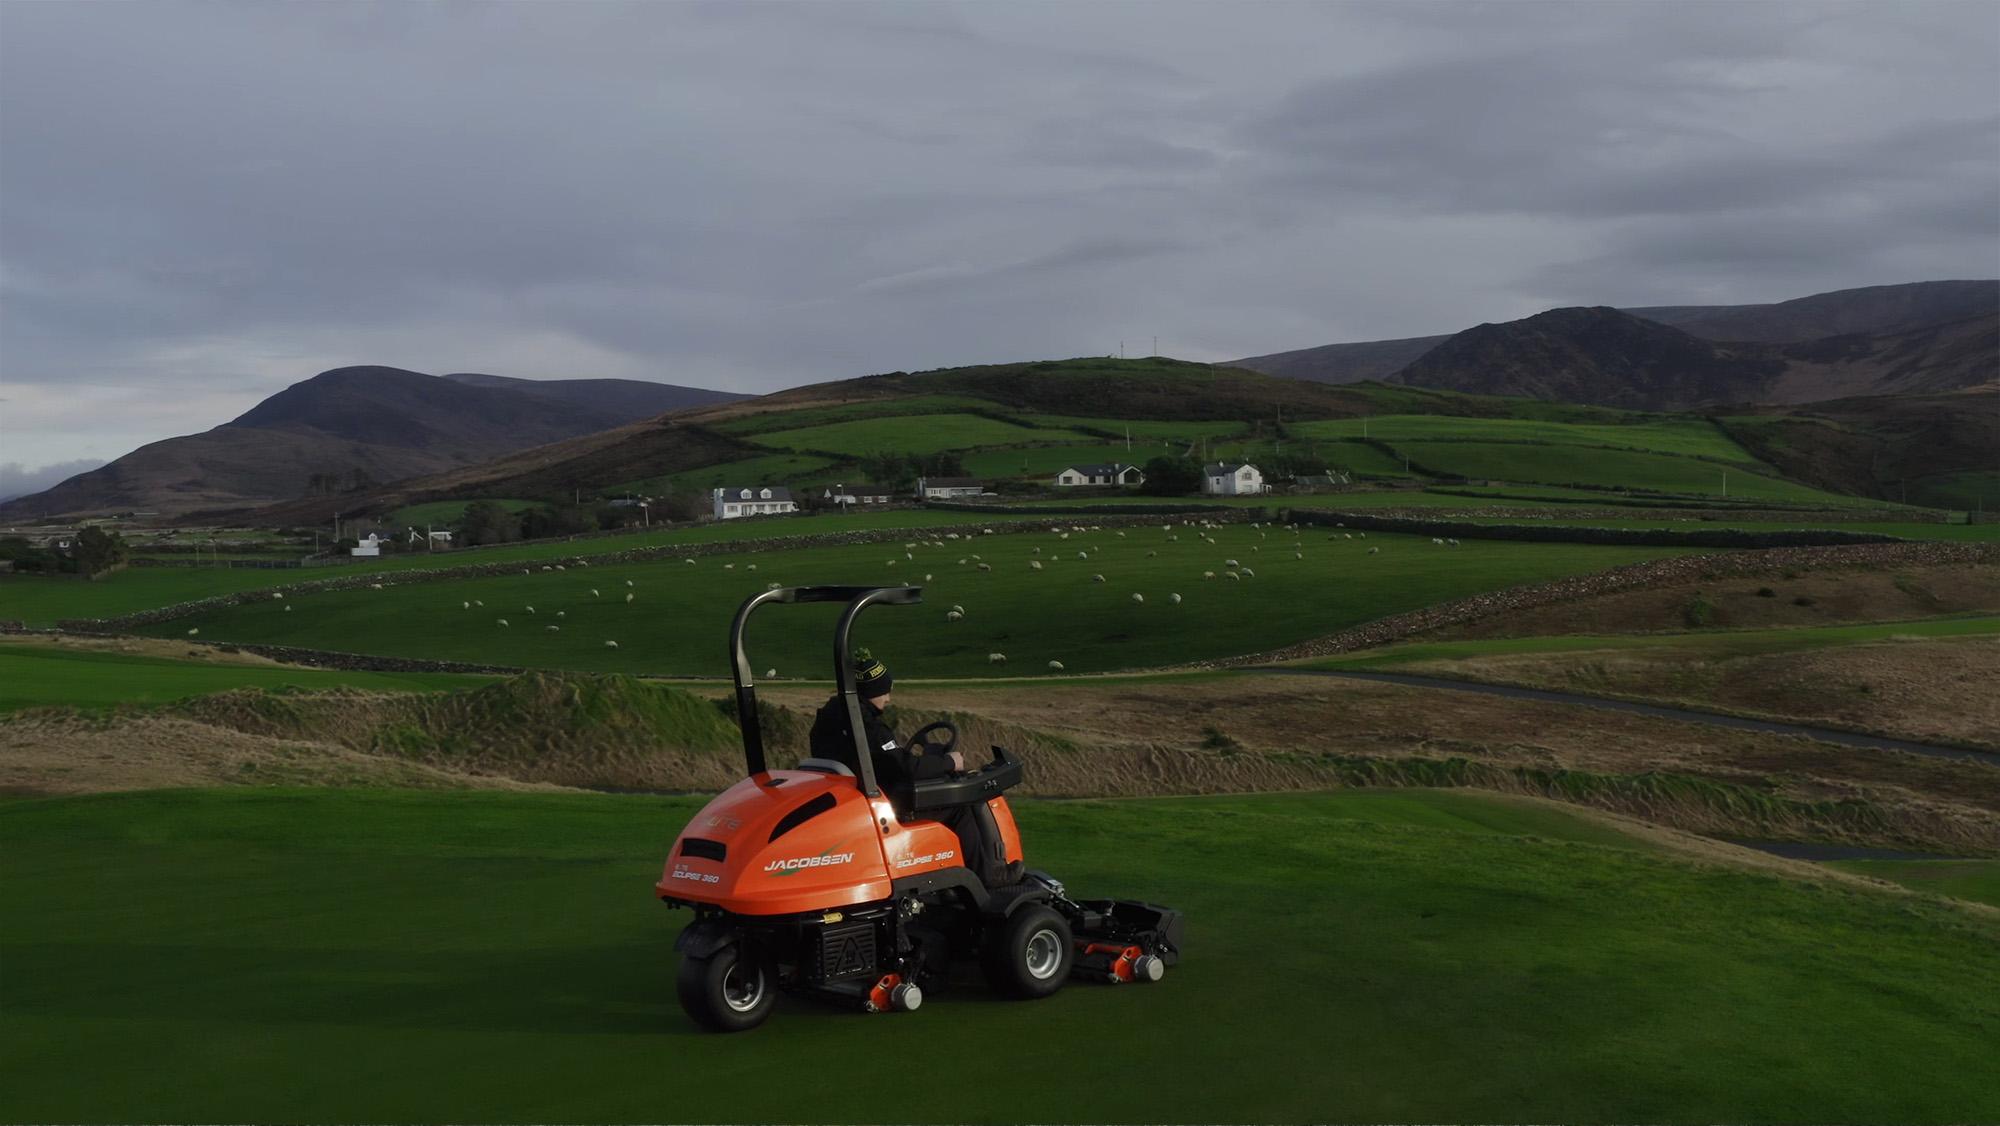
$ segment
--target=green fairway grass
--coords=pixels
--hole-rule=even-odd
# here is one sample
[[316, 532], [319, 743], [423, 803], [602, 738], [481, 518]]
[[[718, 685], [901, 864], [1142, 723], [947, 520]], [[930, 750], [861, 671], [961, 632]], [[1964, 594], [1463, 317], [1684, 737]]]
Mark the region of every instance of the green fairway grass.
[[932, 994], [919, 1012], [872, 1016], [786, 999], [763, 1028], [736, 1037], [697, 1033], [673, 1000], [673, 935], [690, 918], [653, 900], [662, 855], [701, 798], [238, 789], [0, 802], [0, 951], [0, 1117], [7, 1121], [814, 1122], [1968, 1122], [2000, 1119], [1990, 1033], [2000, 1014], [2000, 929], [1991, 919], [1933, 901], [1678, 860], [1564, 811], [1460, 793], [1347, 793], [1168, 800], [1017, 803], [1029, 857], [1082, 895], [1143, 897], [1187, 912], [1186, 958], [1156, 986], [1072, 984], [1044, 1002], [997, 1001], [976, 978]]
[[[858, 629], [857, 642], [879, 647], [907, 675], [1038, 674], [1054, 659], [1073, 672], [1140, 668], [1261, 651], [1450, 598], [1673, 554], [1680, 549], [1490, 542], [1450, 550], [1421, 537], [1382, 534], [1350, 539], [1237, 525], [1213, 529], [1214, 546], [1177, 522], [1170, 535], [1157, 525], [1074, 534], [1066, 540], [1051, 532], [981, 535], [933, 546], [915, 541], [768, 551], [600, 567], [300, 595], [284, 604], [264, 600], [202, 612], [142, 630], [172, 637], [197, 627], [203, 639], [539, 667], [684, 675], [724, 675], [722, 640], [737, 604], [768, 585], [911, 584], [927, 588], [922, 607], [875, 609]], [[837, 608], [819, 605], [765, 611], [752, 625], [752, 660], [792, 677], [825, 675], [825, 640]], [[1224, 577], [1232, 557], [1255, 572], [1239, 582]], [[946, 620], [953, 605], [964, 606], [964, 621]], [[1005, 667], [988, 663], [991, 652], [1008, 656]], [[993, 569], [980, 572], [974, 554]]]
[[1561, 635], [1400, 644], [1300, 662], [1299, 668], [1389, 669], [1418, 661], [1461, 660], [1516, 654], [1668, 649], [1686, 652], [1689, 657], [1726, 658], [1886, 641], [1899, 638], [1944, 639], [2000, 636], [2000, 617], [1991, 614], [1872, 624], [1715, 631], [1693, 634]]
[[2000, 907], [2000, 861], [1965, 859], [1961, 860], [1864, 860], [1827, 862], [1828, 867], [1894, 882], [1927, 893], [1978, 902]]
[[380, 691], [438, 691], [471, 686], [491, 679], [448, 674], [367, 672], [198, 662], [122, 653], [9, 643], [0, 646], [0, 713], [35, 706], [102, 708], [119, 705], [166, 703], [186, 697], [244, 687], [278, 690], [288, 688], [319, 689], [344, 686]]
[[748, 436], [757, 445], [802, 451], [823, 451], [850, 456], [861, 456], [886, 451], [908, 454], [926, 454], [988, 446], [1057, 441], [1088, 442], [1090, 437], [1073, 431], [1029, 428], [977, 415], [957, 414], [929, 414], [882, 418], [867, 418], [795, 429], [761, 432]]

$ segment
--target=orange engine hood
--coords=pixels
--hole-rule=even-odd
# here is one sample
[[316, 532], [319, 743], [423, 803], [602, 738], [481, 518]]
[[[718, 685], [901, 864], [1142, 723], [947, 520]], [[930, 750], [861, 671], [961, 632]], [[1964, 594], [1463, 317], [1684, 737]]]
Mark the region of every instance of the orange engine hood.
[[752, 915], [786, 914], [850, 906], [886, 899], [892, 892], [882, 841], [882, 826], [897, 824], [887, 798], [867, 799], [854, 778], [808, 771], [776, 770], [743, 779], [713, 799], [676, 838], [656, 888], [659, 895]]

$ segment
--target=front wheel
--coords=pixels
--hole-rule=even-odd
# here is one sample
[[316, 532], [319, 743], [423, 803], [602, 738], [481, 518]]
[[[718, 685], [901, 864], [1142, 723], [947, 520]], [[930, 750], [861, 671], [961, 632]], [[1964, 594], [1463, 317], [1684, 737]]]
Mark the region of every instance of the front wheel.
[[773, 977], [763, 960], [744, 950], [741, 945], [730, 945], [706, 957], [683, 957], [678, 971], [678, 995], [683, 1008], [692, 1019], [709, 1030], [725, 1032], [746, 1031], [765, 1021], [774, 1005], [776, 994]]
[[1073, 956], [1073, 943], [1070, 929], [1061, 915], [1047, 905], [1033, 904], [1024, 906], [989, 931], [982, 956], [986, 976], [995, 989], [1020, 999], [1035, 999], [1049, 996], [1062, 986], [1069, 973]]

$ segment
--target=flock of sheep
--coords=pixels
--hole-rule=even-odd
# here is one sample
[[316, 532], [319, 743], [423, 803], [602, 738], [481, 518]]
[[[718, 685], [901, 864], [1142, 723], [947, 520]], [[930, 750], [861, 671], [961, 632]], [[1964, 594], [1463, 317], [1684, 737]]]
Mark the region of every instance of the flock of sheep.
[[[1028, 570], [1039, 574], [1069, 554], [1079, 561], [1096, 561], [1092, 550], [1081, 538], [1104, 531], [1101, 525], [1074, 525], [1050, 531], [1059, 544], [1078, 536], [1079, 544], [1073, 552], [1066, 546], [1045, 551], [1046, 544], [1032, 546], [1025, 561]], [[1250, 552], [1259, 554], [1274, 532], [1282, 532], [1281, 540], [1295, 560], [1304, 561], [1303, 537], [1299, 525], [1251, 523], [1249, 527], [1263, 543], [1251, 545]], [[1204, 519], [1160, 524], [1165, 543], [1178, 543], [1182, 534], [1191, 534], [1210, 546], [1221, 546], [1215, 536], [1225, 525]], [[886, 560], [887, 567], [900, 568], [916, 562], [918, 549], [950, 549], [953, 541], [976, 542], [972, 533], [947, 532], [941, 538], [904, 541], [901, 557]], [[1256, 570], [1236, 558], [1224, 558], [1220, 570], [1202, 570], [1199, 579], [1237, 582], [1256, 579]], [[995, 565], [979, 554], [969, 552], [955, 560], [958, 567], [991, 574]], [[963, 604], [952, 604], [943, 616], [948, 624], [964, 621], [968, 612]], [[1367, 539], [1367, 532], [1347, 532], [1338, 524], [1328, 541]], [[565, 572], [569, 566], [588, 567], [587, 561], [576, 560], [571, 564], [542, 564], [541, 572]], [[556, 611], [544, 630], [558, 634], [567, 611]], [[622, 601], [628, 606], [636, 603], [636, 582], [628, 579]], [[1089, 574], [1091, 585], [1110, 585], [1110, 579], [1103, 571]], [[464, 612], [486, 607], [483, 600], [471, 599], [460, 602]], [[988, 664], [1005, 665], [1008, 659], [1004, 652], [989, 652]], [[1127, 596], [1134, 605], [1147, 604], [1145, 593], [1131, 590]], [[1433, 537], [1432, 545], [1457, 548], [1459, 540]], [[1166, 603], [1175, 607], [1184, 603], [1181, 593], [1169, 592]], [[1046, 667], [1053, 672], [1065, 672], [1063, 661], [1050, 659]], [[617, 640], [606, 638], [602, 646], [613, 651], [620, 647]], [[497, 617], [496, 627], [512, 628], [509, 618]], [[587, 588], [593, 600], [604, 597], [601, 588]], [[535, 605], [524, 604], [523, 613], [539, 615]], [[758, 564], [746, 561], [741, 568], [755, 573]], [[923, 573], [922, 582], [934, 583], [935, 573]], [[1127, 531], [1112, 531], [1117, 539], [1129, 539]], [[697, 566], [696, 558], [683, 558], [684, 565]], [[1366, 555], [1379, 554], [1379, 547], [1369, 546]], [[1158, 550], [1147, 550], [1146, 558], [1158, 558]], [[724, 570], [736, 570], [736, 562], [722, 564]], [[994, 530], [986, 527], [979, 535], [992, 536]], [[522, 575], [535, 575], [533, 568], [523, 568]], [[383, 590], [383, 583], [372, 583], [370, 589]], [[777, 589], [782, 584], [770, 582], [765, 589]], [[199, 629], [188, 629], [188, 636], [198, 636]], [[285, 599], [284, 593], [273, 593], [273, 599]], [[901, 585], [917, 585], [906, 578]], [[775, 677], [778, 671], [772, 668], [767, 675]]]

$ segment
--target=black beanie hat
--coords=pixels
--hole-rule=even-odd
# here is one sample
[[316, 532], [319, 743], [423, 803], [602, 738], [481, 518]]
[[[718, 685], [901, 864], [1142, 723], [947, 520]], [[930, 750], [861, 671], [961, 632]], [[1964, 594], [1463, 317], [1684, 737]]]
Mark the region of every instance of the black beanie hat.
[[892, 677], [885, 663], [875, 658], [867, 648], [859, 648], [853, 652], [853, 666], [858, 694], [863, 698], [873, 698], [890, 692], [892, 684]]

